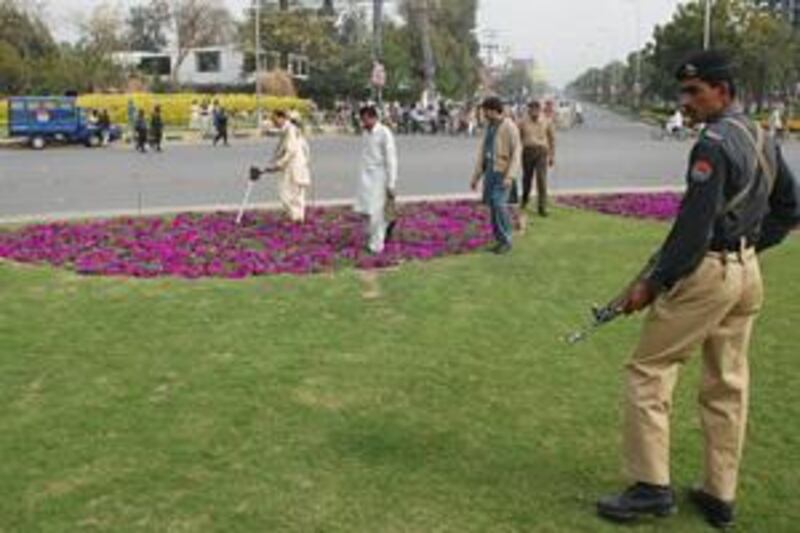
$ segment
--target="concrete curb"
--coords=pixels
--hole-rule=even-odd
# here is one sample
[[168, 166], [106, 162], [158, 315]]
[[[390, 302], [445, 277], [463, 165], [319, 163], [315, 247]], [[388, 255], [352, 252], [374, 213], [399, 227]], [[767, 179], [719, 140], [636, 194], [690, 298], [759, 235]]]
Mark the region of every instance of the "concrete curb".
[[[74, 212], [64, 212], [41, 214], [22, 215], [0, 218], [0, 225], [14, 225], [65, 221], [109, 219], [119, 217], [164, 216], [191, 212], [195, 213], [238, 212], [240, 204], [207, 204], [205, 205], [167, 206], [138, 209], [130, 208], [96, 211]], [[554, 190], [551, 196], [617, 194], [637, 194], [663, 192], [680, 192], [684, 189], [677, 187], [633, 187], [608, 189], [597, 188]], [[472, 200], [478, 200], [481, 196], [476, 193], [458, 193], [456, 194], [428, 195], [418, 195], [404, 196], [398, 200], [401, 204], [408, 203]], [[353, 201], [350, 197], [338, 199], [319, 200], [308, 207], [334, 207], [351, 205]], [[250, 204], [249, 210], [273, 210], [281, 208], [281, 204], [276, 202]]]

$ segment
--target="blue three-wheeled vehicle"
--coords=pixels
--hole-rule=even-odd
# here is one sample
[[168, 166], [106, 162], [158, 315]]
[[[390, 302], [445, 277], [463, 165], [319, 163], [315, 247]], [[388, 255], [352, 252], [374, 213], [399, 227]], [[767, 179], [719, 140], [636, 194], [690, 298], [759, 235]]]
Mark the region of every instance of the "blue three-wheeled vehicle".
[[111, 125], [105, 126], [90, 120], [85, 110], [79, 107], [75, 97], [10, 97], [8, 101], [9, 137], [25, 139], [33, 149], [42, 149], [49, 143], [58, 142], [83, 144], [89, 147], [97, 147], [121, 138], [121, 131], [119, 127]]

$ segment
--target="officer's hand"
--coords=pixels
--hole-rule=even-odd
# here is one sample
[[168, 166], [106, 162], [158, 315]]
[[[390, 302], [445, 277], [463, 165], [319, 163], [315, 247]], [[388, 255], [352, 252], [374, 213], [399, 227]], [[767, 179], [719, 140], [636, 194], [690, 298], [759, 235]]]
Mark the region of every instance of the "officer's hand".
[[478, 179], [472, 179], [470, 185], [471, 190], [476, 191], [477, 191], [480, 180]]
[[504, 178], [503, 181], [503, 186], [505, 189], [509, 189], [511, 188], [513, 184], [513, 180], [510, 178]]
[[549, 156], [548, 163], [549, 167], [554, 167], [555, 165], [555, 158], [551, 156], [550, 158]]
[[393, 200], [396, 198], [396, 193], [394, 189], [388, 188], [387, 189], [386, 194], [388, 199]]
[[641, 311], [651, 304], [656, 297], [656, 293], [651, 284], [644, 280], [642, 280], [635, 283], [628, 292], [622, 303], [622, 311], [628, 315]]

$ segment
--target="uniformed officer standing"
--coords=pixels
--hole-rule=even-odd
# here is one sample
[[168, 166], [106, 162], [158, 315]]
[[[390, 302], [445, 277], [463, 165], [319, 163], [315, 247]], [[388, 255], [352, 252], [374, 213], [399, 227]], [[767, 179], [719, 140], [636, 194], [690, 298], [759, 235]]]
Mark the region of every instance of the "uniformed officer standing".
[[528, 113], [519, 121], [518, 125], [523, 146], [522, 162], [523, 166], [523, 189], [521, 205], [521, 209], [526, 209], [530, 199], [534, 177], [537, 191], [538, 214], [543, 217], [547, 217], [547, 178], [548, 168], [555, 165], [555, 129], [553, 123], [542, 114], [540, 101], [531, 101], [528, 106]]
[[744, 115], [735, 102], [736, 90], [728, 57], [710, 50], [693, 55], [678, 69], [682, 105], [693, 121], [708, 124], [692, 151], [686, 191], [676, 222], [647, 273], [633, 284], [620, 305], [628, 315], [650, 306], [638, 346], [626, 367], [624, 459], [627, 472], [634, 484], [623, 493], [601, 499], [596, 506], [600, 516], [617, 521], [632, 521], [644, 515], [667, 516], [677, 509], [669, 471], [670, 415], [673, 390], [680, 368], [696, 347], [702, 347], [702, 377], [699, 398], [705, 445], [703, 484], [690, 490], [689, 497], [711, 525], [722, 528], [733, 524], [738, 471], [744, 442], [747, 416], [749, 381], [747, 353], [753, 325], [763, 302], [762, 283], [757, 253], [782, 241], [800, 221], [800, 191], [775, 141]]

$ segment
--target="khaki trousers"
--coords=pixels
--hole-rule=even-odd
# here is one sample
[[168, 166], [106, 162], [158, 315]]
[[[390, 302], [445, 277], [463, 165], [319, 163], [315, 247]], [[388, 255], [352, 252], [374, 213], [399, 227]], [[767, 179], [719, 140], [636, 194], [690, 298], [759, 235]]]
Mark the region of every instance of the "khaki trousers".
[[537, 195], [538, 209], [540, 213], [546, 212], [547, 206], [547, 185], [548, 163], [549, 152], [547, 148], [542, 146], [537, 146], [533, 147], [525, 147], [523, 151], [523, 190], [521, 206], [524, 210], [528, 205], [535, 175]]
[[287, 176], [284, 176], [281, 182], [279, 194], [283, 207], [293, 222], [303, 222], [305, 218], [306, 192], [306, 186], [297, 184]]
[[702, 381], [699, 394], [700, 415], [705, 438], [704, 489], [717, 498], [731, 502], [735, 499], [739, 464], [743, 448], [748, 407], [749, 373], [747, 355], [753, 325], [763, 302], [762, 280], [757, 256], [752, 248], [732, 253], [709, 253], [695, 271], [655, 301], [644, 323], [640, 341], [626, 369], [624, 452], [626, 470], [632, 480], [661, 485], [670, 485], [669, 447], [670, 443], [670, 416], [673, 390], [681, 365], [687, 361], [694, 348], [702, 346]]

